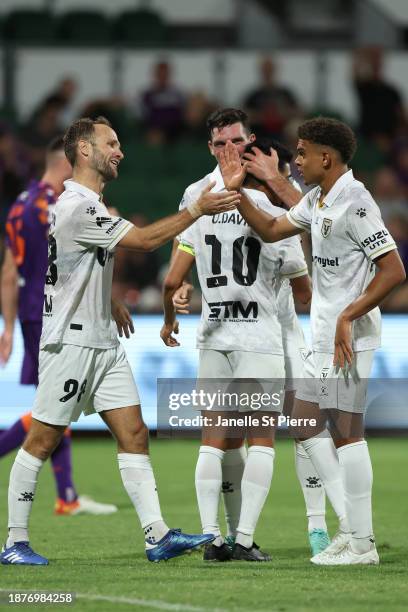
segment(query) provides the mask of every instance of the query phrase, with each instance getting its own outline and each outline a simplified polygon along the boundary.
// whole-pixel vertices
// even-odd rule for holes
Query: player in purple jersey
[[[71,176],[72,169],[65,156],[62,138],[58,138],[51,143],[47,152],[45,172],[41,180],[32,180],[10,209],[6,225],[6,248],[1,277],[1,298],[4,329],[0,338],[0,363],[6,364],[12,351],[15,320],[18,315],[24,340],[24,354],[20,382],[27,385],[38,385],[38,359],[40,338],[41,334],[45,276],[48,264],[48,231],[51,214],[57,198],[63,189],[63,181]],[[56,481],[58,496],[55,507],[56,514],[76,514],[84,512],[95,514],[108,514],[118,510],[114,505],[98,503],[86,496],[78,496],[72,479],[71,456],[71,434],[68,428],[61,442],[51,456],[51,460]],[[31,412],[22,416],[10,429],[0,434],[0,458],[21,445],[31,425]]]

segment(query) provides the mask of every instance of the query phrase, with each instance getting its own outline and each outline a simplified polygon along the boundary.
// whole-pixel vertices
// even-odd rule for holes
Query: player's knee
[[[147,451],[148,447],[148,441],[149,435],[148,428],[142,420],[137,420],[132,426],[132,427],[123,434],[118,441],[122,452],[134,452],[138,453]]]
[[[34,456],[44,461],[49,458],[49,457],[55,449],[60,441],[63,433],[59,434],[47,432],[40,433],[28,435],[23,445],[24,450]]]
[[[365,439],[362,437],[352,437],[342,438],[336,437],[338,438],[334,438],[334,443],[336,448],[340,448],[347,445],[352,444],[363,441]]]

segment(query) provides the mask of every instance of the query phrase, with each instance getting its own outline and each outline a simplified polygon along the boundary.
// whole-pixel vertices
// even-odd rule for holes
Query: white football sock
[[[364,553],[373,548],[374,544],[372,518],[372,509],[371,498],[373,478],[372,466],[366,440],[343,446],[337,449],[344,486],[347,514],[352,534],[351,548],[357,553]]]
[[[218,516],[219,501],[222,483],[222,463],[224,455],[224,451],[210,446],[203,446],[200,447],[195,474],[195,482],[197,498],[203,533],[205,534],[212,533],[217,537],[212,543],[217,546],[222,545],[223,541],[220,531]]]
[[[344,489],[337,452],[332,439],[328,431],[324,430],[323,432],[301,443],[313,463],[314,467],[324,486],[326,493],[339,520],[340,530],[346,532],[350,531],[346,513]]]
[[[247,454],[246,446],[244,445],[236,449],[228,449],[225,453],[222,464],[222,488],[226,522],[227,528],[227,535],[235,537],[240,515],[241,507],[241,483],[244,471]]]
[[[295,444],[295,465],[296,471],[302,490],[306,507],[306,514],[308,518],[308,531],[315,529],[321,529],[327,531],[327,527],[325,517],[325,499],[326,499],[324,487],[314,467],[312,462],[307,453],[300,442]]]
[[[160,506],[155,479],[149,456],[144,454],[124,453],[118,453],[118,462],[121,475],[124,486],[134,506],[139,518],[141,525],[144,530],[147,543],[154,544],[165,536],[169,529],[162,518]]]
[[[11,470],[9,483],[8,498],[9,518],[8,522],[9,532],[6,547],[12,546],[15,542],[24,541],[29,541],[28,530],[28,523],[36,490],[38,475],[44,462],[30,454],[21,448],[18,452]]]
[[[252,446],[248,449],[248,453],[241,486],[242,500],[239,524],[237,530],[236,543],[249,548],[252,546],[255,529],[270,488],[272,477],[275,452],[273,448],[261,446]]]

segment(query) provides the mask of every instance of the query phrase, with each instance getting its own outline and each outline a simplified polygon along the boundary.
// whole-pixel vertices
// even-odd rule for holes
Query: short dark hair
[[[336,119],[324,117],[318,117],[309,120],[300,125],[298,129],[298,138],[317,144],[330,146],[340,154],[343,163],[348,164],[353,157],[357,147],[356,137],[352,129],[346,124]]]
[[[92,143],[95,132],[95,125],[105,125],[109,127],[112,127],[108,119],[102,116],[98,116],[95,120],[88,117],[79,119],[73,122],[68,128],[64,136],[64,145],[65,155],[73,167],[75,165],[77,154],[77,145],[80,140],[86,140]]]
[[[212,133],[213,129],[225,127],[240,122],[249,134],[251,130],[249,125],[248,116],[245,112],[239,109],[231,108],[224,108],[222,109],[218,109],[211,114],[208,118],[206,124],[209,134],[210,140],[212,137]]]
[[[285,165],[290,163],[293,156],[290,150],[284,145],[275,139],[266,137],[262,137],[247,145],[245,149],[245,153],[251,153],[254,146],[260,149],[265,155],[270,155],[270,149],[273,148],[277,152],[278,158],[278,167],[281,172],[284,169]]]

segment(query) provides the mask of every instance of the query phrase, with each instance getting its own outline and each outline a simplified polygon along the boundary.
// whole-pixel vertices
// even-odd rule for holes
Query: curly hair
[[[86,140],[92,143],[94,143],[95,125],[105,125],[109,127],[112,127],[109,121],[104,116],[100,116],[93,120],[87,117],[85,118],[81,118],[73,122],[68,128],[63,138],[65,154],[72,166],[75,165],[77,153],[77,145],[80,140]]]
[[[343,163],[348,164],[353,157],[356,150],[357,144],[355,135],[352,129],[346,124],[336,119],[324,117],[318,117],[309,120],[300,125],[298,129],[298,138],[317,144],[330,146],[340,154]]]
[[[208,117],[206,124],[209,134],[210,140],[212,137],[212,132],[214,128],[221,128],[232,125],[236,123],[241,123],[247,132],[250,133],[250,128],[248,120],[248,116],[243,110],[232,108],[222,108],[215,111]]]

